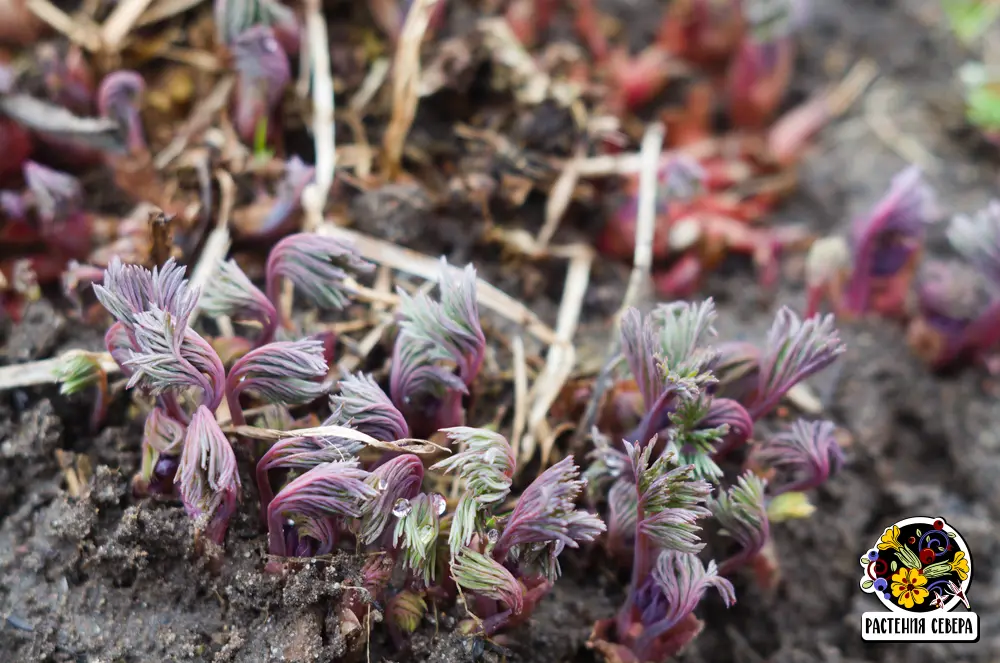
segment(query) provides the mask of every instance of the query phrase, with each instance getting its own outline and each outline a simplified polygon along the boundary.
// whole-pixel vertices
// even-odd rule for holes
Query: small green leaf
[[[890,569],[893,573],[897,570],[898,566],[897,561],[893,560],[890,565]]]
[[[947,549],[943,546],[939,546],[938,549],[939,552],[943,552]]]
[[[874,581],[873,581],[869,579],[867,581],[866,579],[862,585],[862,589],[866,590],[870,589],[874,584]]]
[[[922,533],[920,529],[917,529],[916,531],[916,535],[918,538],[921,534]]]
[[[955,538],[956,534],[954,531],[950,531],[947,533],[950,538]]]

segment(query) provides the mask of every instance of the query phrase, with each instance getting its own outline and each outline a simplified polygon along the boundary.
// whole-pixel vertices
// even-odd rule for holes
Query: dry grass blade
[[[117,53],[120,49],[122,43],[136,24],[140,17],[148,8],[153,0],[120,0],[111,14],[104,23],[101,30],[101,38],[105,49],[111,53]]]
[[[387,176],[391,179],[396,178],[401,171],[404,144],[415,117],[419,99],[420,65],[420,51],[422,42],[430,21],[432,10],[440,0],[414,0],[409,8],[397,47],[393,65],[392,115],[384,137],[385,164]]]
[[[236,185],[229,173],[220,169],[216,173],[220,189],[220,200],[218,221],[208,238],[192,273],[191,285],[202,291],[216,273],[220,264],[228,254],[231,244],[231,238],[228,225],[235,202]],[[223,316],[216,319],[224,336],[233,336],[232,324],[228,317]],[[200,302],[193,315],[197,315]]]
[[[371,447],[386,451],[420,454],[424,455],[450,451],[447,448],[427,440],[412,438],[407,438],[391,441],[382,441],[351,428],[333,425],[291,430],[264,429],[252,426],[237,426],[226,431],[243,437],[267,441],[276,441],[280,439],[295,437],[337,437],[360,442]]]
[[[552,188],[546,203],[544,223],[536,238],[536,251],[544,252],[555,233],[571,201],[580,176],[578,165],[585,153],[579,148],[573,158],[564,166],[562,171]]]
[[[359,88],[349,102],[348,107],[356,113],[360,115],[379,91],[387,78],[390,70],[390,61],[386,58],[379,58],[372,63],[368,73]]]
[[[11,389],[50,384],[58,382],[57,373],[67,355],[79,354],[80,350],[71,350],[58,357],[26,363],[0,367],[0,391]],[[101,367],[108,375],[119,372],[119,367],[108,352],[92,353],[100,363]]]
[[[312,194],[317,198],[311,202],[315,209],[323,210],[333,183],[336,164],[336,142],[334,117],[335,109],[335,100],[329,50],[329,41],[326,23],[319,0],[307,0],[305,20],[312,78],[312,127],[315,145],[315,189]]]
[[[656,213],[656,197],[661,154],[665,131],[663,125],[655,124],[647,129],[641,145],[642,168],[640,172],[634,258],[630,279],[620,307],[615,318],[605,362],[595,382],[592,395],[577,428],[573,447],[580,448],[583,439],[590,431],[595,422],[600,402],[608,386],[616,359],[621,350],[620,323],[623,313],[637,301],[644,288],[648,287],[652,260]]]
[[[366,259],[427,280],[437,280],[440,269],[439,260],[380,239],[355,231],[339,227],[331,223],[324,223],[320,229],[321,233],[346,239],[353,244]],[[477,297],[481,305],[515,323],[522,326],[538,340],[548,345],[561,342],[555,331],[548,326],[533,312],[521,303],[482,279],[477,280]]]
[[[142,27],[154,24],[182,14],[207,1],[205,0],[161,0],[147,9],[136,22],[135,27]]]
[[[178,131],[176,137],[154,158],[154,166],[159,170],[164,169],[183,152],[194,135],[209,128],[214,116],[226,106],[235,83],[235,76],[224,76],[216,85],[212,92],[195,107],[187,121]]]
[[[513,368],[514,374],[514,412],[510,444],[515,458],[520,458],[520,451],[521,441],[527,425],[529,392],[528,383],[528,370],[523,339],[519,336],[515,336],[512,341]]]
[[[26,0],[25,7],[36,16],[55,30],[64,35],[72,42],[91,52],[97,52],[101,50],[103,44],[99,27],[86,16],[70,16],[47,0]]]
[[[588,246],[580,245],[576,254],[569,262],[556,328],[557,343],[550,345],[542,373],[536,380],[528,399],[532,404],[528,417],[528,434],[524,440],[520,462],[524,463],[533,455],[537,440],[542,440],[541,450],[543,466],[547,465],[555,439],[548,427],[546,416],[571,374],[576,362],[576,352],[571,340],[575,335],[589,282],[595,252]]]

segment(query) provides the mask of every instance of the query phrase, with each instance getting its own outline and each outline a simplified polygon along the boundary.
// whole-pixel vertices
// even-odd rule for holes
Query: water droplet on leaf
[[[435,511],[438,516],[442,515],[446,512],[447,504],[446,499],[441,495],[436,493],[431,495],[431,501]]]
[[[487,533],[487,537],[490,544],[496,544],[500,538],[500,534],[497,529],[492,529]]]
[[[412,506],[409,500],[405,498],[400,498],[395,503],[392,510],[393,515],[399,518],[407,516],[412,511]]]

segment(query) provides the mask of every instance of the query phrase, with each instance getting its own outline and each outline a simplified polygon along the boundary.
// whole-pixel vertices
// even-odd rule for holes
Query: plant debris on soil
[[[230,111],[234,49],[221,47],[209,3],[167,0],[75,3],[0,0],[0,40],[38,44],[0,56],[18,76],[16,90],[0,75],[0,150],[12,159],[8,122],[27,126],[36,138],[32,160],[78,175],[82,205],[60,241],[10,230],[11,198],[0,202],[2,330],[0,413],[0,661],[515,661],[530,663],[603,660],[587,644],[594,622],[613,616],[628,589],[629,568],[598,545],[562,553],[562,576],[526,623],[488,639],[465,635],[456,627],[469,616],[462,602],[432,605],[403,650],[386,632],[380,605],[353,622],[334,610],[344,592],[361,583],[363,557],[343,551],[302,561],[282,574],[264,572],[270,559],[255,500],[245,499],[230,524],[223,558],[210,558],[197,549],[191,520],[177,500],[132,496],[143,428],[120,375],[110,370],[105,424],[94,432],[92,395],[63,396],[47,361],[77,349],[103,356],[105,321],[89,287],[112,256],[150,267],[176,256],[203,286],[220,258],[233,257],[257,281],[270,246],[298,229],[347,237],[378,269],[365,283],[354,283],[355,304],[330,318],[287,308],[299,329],[334,331],[339,342],[332,378],[361,369],[385,376],[397,286],[414,293],[436,276],[437,258],[476,266],[488,348],[475,419],[501,428],[518,454],[518,490],[559,457],[586,454],[572,422],[549,416],[577,385],[586,393],[603,367],[628,283],[637,232],[633,208],[624,246],[608,246],[608,230],[636,196],[637,150],[647,124],[663,121],[668,149],[694,150],[676,116],[649,117],[652,108],[688,109],[687,90],[665,86],[634,112],[591,112],[613,77],[582,91],[567,82],[589,76],[573,1],[559,6],[528,52],[500,19],[501,3],[449,0],[443,20],[429,3],[414,1],[425,23],[369,10],[393,2],[294,2],[308,37],[330,45],[317,61],[306,38],[288,73],[290,91],[264,122],[247,124]],[[839,322],[846,353],[781,414],[798,409],[834,420],[845,438],[845,467],[812,495],[814,514],[771,526],[781,582],[765,591],[745,573],[732,576],[738,602],[729,609],[712,596],[698,607],[706,628],[678,658],[683,661],[995,661],[1000,659],[1000,493],[1000,379],[979,366],[936,375],[907,346],[904,329],[885,319]],[[919,164],[946,212],[980,210],[1000,186],[998,148],[967,123],[958,68],[974,56],[955,40],[934,0],[816,0],[795,39],[794,71],[780,110],[790,110],[859,76],[863,82],[786,165],[752,160],[722,192],[755,201],[744,233],[703,229],[691,244],[659,233],[650,267],[654,292],[642,291],[636,305],[682,296],[714,297],[720,337],[759,342],[780,304],[805,309],[804,248],[811,237],[845,232],[852,218],[872,205],[907,164]],[[970,596],[982,633],[979,643],[907,644],[862,642],[859,620],[875,603],[858,589],[857,561],[887,525],[917,514],[944,518],[961,533],[977,560]],[[116,113],[98,113],[94,76],[127,67],[143,73],[142,137],[123,135]],[[599,15],[614,18],[614,42],[637,54],[651,43],[665,3],[648,0],[597,0]],[[254,485],[249,451],[236,448],[244,487]],[[947,253],[942,229],[932,226],[926,252]],[[23,13],[24,30],[11,37],[5,25]],[[21,177],[0,164],[3,186]],[[781,246],[762,259],[761,241]],[[406,78],[407,56],[419,62]],[[222,333],[233,321],[214,319]]]

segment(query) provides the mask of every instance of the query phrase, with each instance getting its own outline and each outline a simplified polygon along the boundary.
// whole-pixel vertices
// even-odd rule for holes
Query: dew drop
[[[395,503],[392,510],[393,515],[399,518],[407,516],[412,511],[412,506],[409,500],[405,498],[400,498]]]
[[[385,491],[388,486],[388,484],[385,478],[380,477],[378,483],[378,490],[381,491]]]
[[[444,514],[446,510],[447,506],[446,499],[441,495],[436,493],[431,495],[431,501],[437,515],[440,516]]]
[[[496,544],[500,538],[500,534],[497,529],[492,529],[487,533],[487,537],[490,544]]]

